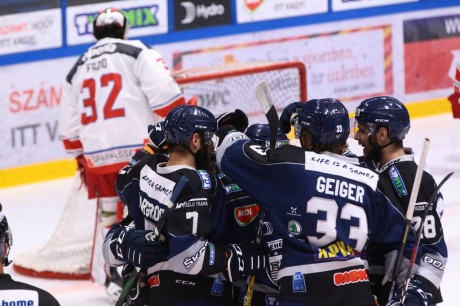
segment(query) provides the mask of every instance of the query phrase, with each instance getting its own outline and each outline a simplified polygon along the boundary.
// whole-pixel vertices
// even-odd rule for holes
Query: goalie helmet
[[[252,140],[256,142],[259,146],[269,147],[270,143],[270,134],[271,136],[270,126],[267,124],[253,124],[246,129],[245,134]],[[276,147],[278,147],[289,143],[289,140],[285,133],[278,128]]]
[[[355,115],[355,121],[358,123],[365,123],[369,128],[370,133],[373,134],[379,127],[383,126],[387,127],[389,136],[391,141],[399,140],[401,141],[404,139],[410,128],[410,120],[408,110],[401,101],[389,96],[381,96],[379,97],[370,98],[361,102],[359,106],[357,107]]]
[[[313,99],[306,102],[302,109],[299,111],[296,122],[296,137],[301,138],[302,131],[306,129],[312,134],[313,141],[316,143],[326,147],[344,144],[349,136],[350,128],[348,112],[344,105],[339,100],[330,98],[324,99]]]
[[[108,8],[101,11],[94,17],[93,24],[93,34],[96,39],[99,40],[103,38],[110,37],[114,38],[125,39],[128,31],[129,25],[127,21],[126,17],[123,11],[116,8]]]
[[[2,262],[3,265],[5,266],[9,265],[10,261],[8,259],[8,254],[9,250],[12,245],[13,242],[11,229],[8,224],[6,217],[2,212],[2,207],[0,203],[0,258]],[[8,247],[8,249],[5,249],[5,243]],[[6,252],[4,251],[7,250]]]
[[[184,105],[176,107],[169,112],[165,120],[164,126],[166,142],[174,144],[186,144],[191,140],[193,133],[200,133],[202,136],[206,144],[209,144],[217,129],[217,122],[213,114],[206,109],[198,106]]]

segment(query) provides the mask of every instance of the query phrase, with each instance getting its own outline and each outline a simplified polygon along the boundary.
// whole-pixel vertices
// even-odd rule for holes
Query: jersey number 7
[[[103,87],[112,86],[112,87],[106,101],[104,102],[103,113],[103,118],[104,120],[116,117],[121,117],[125,115],[125,110],[122,108],[114,109],[114,104],[120,91],[122,87],[122,78],[120,74],[116,73],[109,73],[101,76],[100,81],[100,86]],[[95,79],[91,78],[83,81],[82,91],[86,90],[88,92],[89,96],[83,100],[83,104],[84,108],[88,108],[90,110],[86,113],[82,113],[81,117],[81,121],[82,125],[86,125],[95,122],[98,118],[97,110],[96,105],[96,95],[97,85]]]

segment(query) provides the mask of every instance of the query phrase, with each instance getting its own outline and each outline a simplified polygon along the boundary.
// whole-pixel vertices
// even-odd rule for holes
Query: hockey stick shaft
[[[277,136],[278,134],[279,118],[275,107],[273,101],[271,93],[268,85],[264,79],[257,84],[256,89],[256,97],[267,119],[270,129],[270,150],[273,151],[276,149]]]
[[[442,180],[434,191],[432,196],[430,200],[427,204],[424,211],[419,228],[417,230],[416,235],[416,239],[410,260],[407,272],[405,278],[403,286],[403,291],[401,297],[400,305],[404,305],[403,304],[407,295],[407,292],[411,276],[412,276],[413,268],[415,262],[415,258],[421,241],[421,236],[426,218],[429,212],[432,208],[439,192],[444,183],[455,173],[451,172]]]
[[[430,142],[429,138],[425,138],[423,144],[422,151],[418,165],[409,202],[406,213],[406,222],[404,232],[399,251],[398,250],[397,258],[394,265],[391,279],[391,283],[389,299],[394,295],[395,289],[401,263],[402,263],[404,251],[406,247],[407,239],[411,225],[415,205],[419,191],[421,179],[424,171],[425,164]]]
[[[257,84],[255,94],[256,92],[256,97],[267,119],[270,129],[270,152],[276,151],[277,133],[278,135],[279,118],[275,107],[274,106],[272,97],[268,85],[264,79]],[[248,279],[246,295],[244,301],[244,306],[250,306],[252,299],[255,280],[255,275],[251,275]],[[263,216],[261,215],[259,220],[258,231],[256,239],[256,243],[260,243],[260,235],[262,230],[263,222]]]

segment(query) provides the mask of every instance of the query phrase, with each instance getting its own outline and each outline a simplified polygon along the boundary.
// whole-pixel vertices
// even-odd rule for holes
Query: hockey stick
[[[430,142],[429,138],[425,138],[423,144],[422,152],[420,158],[417,169],[409,202],[406,213],[406,222],[403,236],[399,251],[398,252],[396,261],[392,272],[390,292],[389,299],[391,299],[395,291],[396,283],[399,272],[400,266],[402,262],[404,251],[407,241],[409,231],[411,227],[411,223],[414,211],[416,201],[419,191],[421,179],[422,177],[427,155]]]
[[[175,186],[170,199],[167,205],[168,207],[161,216],[157,223],[154,231],[156,236],[160,241],[164,241],[164,237],[160,233],[168,216],[170,211],[174,206],[177,202],[179,197],[183,192],[187,186],[189,181],[187,177],[181,176]],[[132,288],[136,285],[142,269],[137,269],[137,267],[129,277],[125,284],[115,305],[116,306],[122,306],[125,301],[126,297]]]
[[[270,151],[275,151],[276,147],[277,138],[279,122],[279,118],[276,110],[274,106],[273,101],[268,85],[264,79],[257,84],[256,89],[256,97],[267,119],[270,129]]]
[[[446,181],[455,173],[451,172],[441,181],[435,190],[430,200],[427,204],[424,211],[419,227],[416,234],[416,239],[414,247],[412,252],[411,257],[408,268],[405,278],[403,286],[403,291],[401,296],[400,305],[404,305],[403,304],[407,295],[407,292],[414,264],[416,255],[417,253],[421,238],[421,235],[426,218],[428,213],[431,209],[441,188]]]
[[[279,118],[276,110],[274,106],[273,101],[268,85],[264,79],[257,84],[255,92],[256,93],[256,97],[267,119],[270,129],[270,143],[269,147],[270,149],[267,153],[267,158],[270,158],[270,152],[276,151],[277,133],[278,135]],[[248,279],[247,290],[246,295],[244,301],[244,306],[250,306],[251,304],[255,280],[255,275],[251,275]],[[259,218],[259,222],[258,226],[256,239],[256,243],[260,243],[260,238],[262,230],[263,224],[263,214],[261,214]]]

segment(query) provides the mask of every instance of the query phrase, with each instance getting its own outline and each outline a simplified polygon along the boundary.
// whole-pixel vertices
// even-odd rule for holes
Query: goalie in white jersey
[[[114,8],[108,8],[98,13],[93,22],[94,35],[98,42],[89,48],[77,61],[67,76],[61,105],[59,123],[59,133],[67,152],[75,156],[80,169],[84,171],[84,177],[88,190],[89,199],[97,198],[102,212],[100,225],[105,229],[117,222],[117,204],[119,200],[114,187],[116,176],[121,168],[130,161],[136,150],[141,149],[148,138],[145,127],[154,122],[160,121],[172,108],[185,102],[179,87],[172,77],[161,54],[138,40],[125,40],[128,27],[128,22],[123,12]],[[99,283],[105,282],[99,276],[93,275]]]

